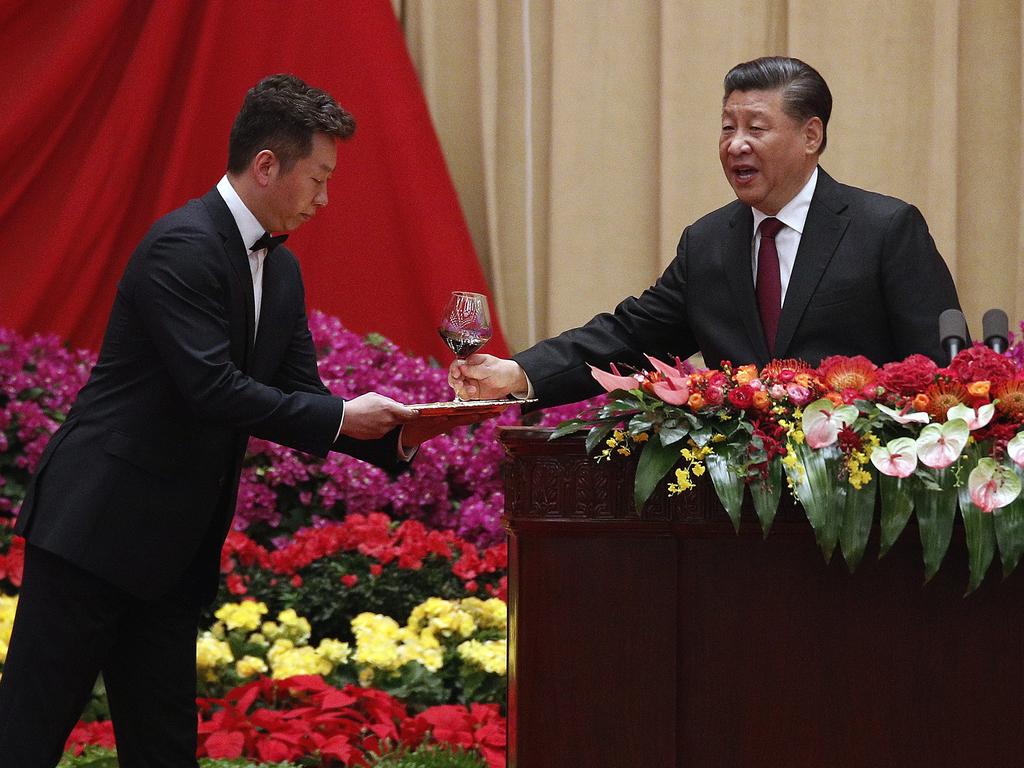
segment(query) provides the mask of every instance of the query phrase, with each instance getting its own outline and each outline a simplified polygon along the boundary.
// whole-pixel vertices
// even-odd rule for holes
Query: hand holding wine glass
[[[460,363],[483,347],[493,334],[487,297],[482,294],[462,291],[453,291],[445,306],[438,331],[441,337],[452,351]],[[456,396],[455,401],[462,399]]]

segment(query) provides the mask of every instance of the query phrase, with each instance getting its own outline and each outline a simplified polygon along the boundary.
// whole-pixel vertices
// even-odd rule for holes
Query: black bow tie
[[[272,237],[269,233],[265,232],[250,248],[250,252],[254,252],[266,248],[268,257],[272,253],[275,248],[281,244],[287,239],[288,235],[284,234]]]

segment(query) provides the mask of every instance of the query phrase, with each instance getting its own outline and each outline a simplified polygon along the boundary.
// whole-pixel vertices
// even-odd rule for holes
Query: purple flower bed
[[[393,518],[416,518],[431,527],[453,530],[461,537],[484,547],[503,539],[500,523],[503,501],[500,466],[505,455],[495,436],[498,426],[519,423],[519,410],[513,407],[498,418],[437,437],[423,445],[410,471],[392,481],[380,470],[339,453],[322,460],[262,440],[252,439],[244,465],[234,528],[268,544],[312,523],[344,518],[348,512],[385,512]],[[15,515],[28,480],[50,435],[60,424],[96,359],[89,351],[70,352],[53,336],[36,336],[26,339],[11,331],[0,329],[0,515]],[[344,328],[338,319],[314,311],[310,319],[322,379],[334,394],[349,398],[372,390],[409,404],[450,399],[446,370],[422,358],[403,353],[390,340],[374,335],[364,338]],[[550,409],[539,416],[539,423],[547,427],[578,414],[581,404]]]

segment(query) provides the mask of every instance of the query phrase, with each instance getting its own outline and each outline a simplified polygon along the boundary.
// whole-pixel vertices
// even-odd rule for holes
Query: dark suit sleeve
[[[223,246],[213,236],[181,226],[156,238],[141,257],[133,260],[122,288],[128,291],[143,324],[181,395],[196,414],[214,423],[226,424],[240,431],[324,457],[332,445],[343,410],[342,400],[320,392],[296,391],[289,393],[261,383],[239,370],[230,358],[227,302],[223,268],[214,255],[223,253]]]
[[[544,341],[514,356],[527,374],[542,407],[580,400],[600,392],[600,388],[591,376],[588,364],[606,368],[611,363],[648,369],[643,353],[667,359],[678,356],[685,359],[698,349],[687,320],[686,301],[686,247],[687,235],[684,231],[677,256],[656,283],[637,297],[630,297],[620,303],[613,312],[597,315],[585,325]]]
[[[915,353],[924,353],[942,366],[948,362],[941,347],[938,329],[938,317],[945,309],[960,308],[955,286],[947,266],[937,250],[922,214],[916,207],[908,204],[900,207],[890,219],[883,243],[882,285],[892,340],[899,359]]]

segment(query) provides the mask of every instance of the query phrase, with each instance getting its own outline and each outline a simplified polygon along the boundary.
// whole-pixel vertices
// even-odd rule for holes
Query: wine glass
[[[464,360],[482,348],[491,337],[492,328],[487,298],[483,294],[463,291],[453,291],[445,306],[438,330],[441,337],[459,360]]]

